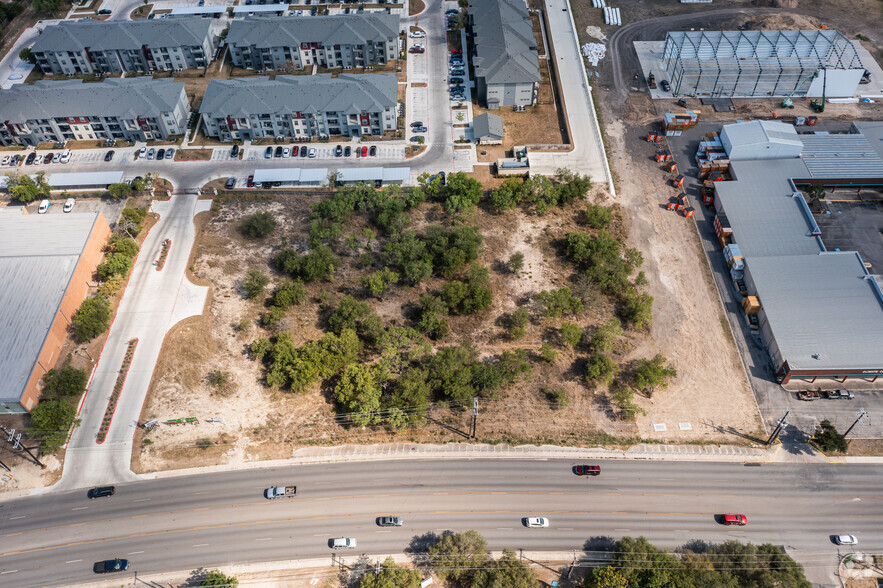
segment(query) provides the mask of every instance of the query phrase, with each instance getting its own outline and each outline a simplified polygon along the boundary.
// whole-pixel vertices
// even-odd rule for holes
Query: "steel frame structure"
[[[864,68],[853,44],[840,31],[830,30],[810,31],[704,31],[670,32],[666,35],[663,62],[674,95],[721,97],[746,96],[776,96],[805,95],[813,79],[821,69],[860,69]]]

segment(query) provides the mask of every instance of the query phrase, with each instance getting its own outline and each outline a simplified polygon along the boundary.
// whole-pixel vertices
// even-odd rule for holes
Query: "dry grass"
[[[413,16],[413,15],[421,13],[425,10],[425,5],[423,0],[409,0],[409,15]]]
[[[849,440],[848,456],[879,456],[883,455],[883,439],[863,439],[858,438]]]
[[[212,149],[177,149],[175,155],[175,161],[210,161],[212,156]]]

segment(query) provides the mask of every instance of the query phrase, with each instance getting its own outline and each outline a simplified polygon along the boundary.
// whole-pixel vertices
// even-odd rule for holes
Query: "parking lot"
[[[335,155],[336,148],[339,144],[342,148],[350,147],[351,153],[349,159],[353,160],[362,159],[359,150],[364,148],[370,151],[372,147],[377,151],[374,156],[365,154],[367,159],[382,161],[399,160],[404,159],[404,146],[400,144],[380,142],[369,142],[362,144],[347,143],[333,144],[328,143],[318,144],[312,143],[302,146],[307,148],[307,154],[311,149],[315,150],[315,157],[303,157],[294,154],[294,150],[300,150],[302,145],[294,144],[281,146],[285,148],[292,148],[289,157],[275,157],[277,145],[267,146],[252,146],[245,149],[244,160],[255,161],[263,160],[272,161],[288,160],[293,165],[298,165],[306,160],[316,162],[323,160],[326,165],[331,159],[334,163],[348,159],[343,155],[339,157]],[[273,149],[274,157],[268,159],[265,154],[268,147]],[[216,149],[215,152],[224,151],[227,155],[227,159],[230,159],[230,149]]]

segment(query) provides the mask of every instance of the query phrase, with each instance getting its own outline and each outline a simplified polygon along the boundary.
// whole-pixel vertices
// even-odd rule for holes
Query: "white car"
[[[329,541],[330,547],[334,549],[339,549],[348,548],[352,549],[357,546],[357,542],[355,538],[334,538]]]
[[[43,163],[44,159],[44,155],[40,154],[37,154],[34,160],[33,164],[35,165],[39,165]]]
[[[308,152],[308,157],[311,158],[315,158],[316,156],[316,149],[314,148],[310,148]]]
[[[291,151],[292,150],[288,147],[284,147],[283,149],[282,156],[283,158],[287,158],[290,157]]]
[[[847,535],[838,535],[834,537],[834,542],[839,545],[856,545],[858,542],[856,537],[852,535]]]
[[[43,199],[45,200],[42,200],[38,208],[38,214],[45,214],[48,210],[50,206],[50,204],[49,200]]]
[[[414,31],[410,33],[409,32],[409,37],[412,38],[423,38],[426,36],[425,32],[421,31]]]
[[[532,528],[544,528],[549,527],[549,520],[545,518],[541,517],[525,517],[522,521],[525,527]]]
[[[62,164],[67,164],[70,160],[71,155],[71,151],[69,149],[65,149],[59,156],[58,158],[58,162]]]
[[[7,166],[5,165],[9,165],[11,158],[10,156],[6,156],[2,158],[2,161],[0,161],[0,165]]]
[[[70,212],[73,208],[75,204],[75,199],[73,198],[68,198],[65,202],[63,206],[63,212],[66,213]]]
[[[414,43],[411,48],[414,49],[425,49],[424,45]]]
[[[146,157],[147,149],[146,147],[142,147],[139,151],[138,153],[138,157],[141,158],[142,158]]]

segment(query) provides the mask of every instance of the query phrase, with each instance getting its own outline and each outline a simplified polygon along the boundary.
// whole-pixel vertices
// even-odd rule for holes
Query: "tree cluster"
[[[263,212],[257,212],[243,219],[240,225],[239,229],[242,235],[250,239],[260,239],[268,236],[274,232],[277,226],[277,222],[271,212],[265,211]]]
[[[44,453],[55,451],[66,442],[69,430],[76,422],[76,407],[79,399],[85,391],[89,376],[85,370],[76,369],[68,364],[58,368],[51,369],[42,377],[43,389],[41,400],[31,413],[31,424],[28,430],[28,436],[41,439],[41,448]]]
[[[705,546],[701,551],[685,550],[679,555],[669,553],[656,547],[644,538],[624,537],[614,545],[613,556],[608,566],[593,569],[585,581],[585,588],[704,588],[709,587],[732,588],[757,588],[774,586],[781,588],[810,588],[811,584],[805,578],[803,567],[797,563],[780,548],[771,544],[756,545],[730,541],[719,544]]]
[[[77,338],[83,342],[90,341],[105,331],[109,327],[111,316],[111,306],[109,301],[104,297],[100,296],[96,296],[85,299],[72,319],[72,328]]]
[[[476,531],[470,530],[460,533],[444,532],[429,549],[429,559],[432,569],[439,577],[460,588],[534,588],[539,585],[532,569],[523,563],[512,549],[506,548],[498,561],[490,557],[486,540]]]
[[[812,438],[812,442],[822,451],[827,452],[833,452],[848,453],[848,442],[844,435],[840,434],[828,419],[821,421],[815,434]]]
[[[554,179],[550,179],[544,176],[534,176],[527,179],[516,177],[507,178],[502,185],[488,192],[487,201],[492,211],[499,213],[516,208],[521,205],[532,208],[538,215],[542,215],[555,206],[567,205],[579,199],[584,199],[591,187],[591,179],[587,176],[582,176],[565,169],[559,169]]]
[[[323,279],[331,281],[337,268],[340,268],[340,260],[328,246],[320,245],[306,254],[302,254],[290,249],[282,250],[273,260],[273,266],[278,270],[307,282]]]
[[[24,10],[24,6],[20,2],[14,1],[15,2],[4,3],[0,3],[0,21],[5,20],[10,20],[22,13]]]
[[[45,173],[41,171],[36,174],[34,178],[27,174],[7,174],[7,190],[15,200],[23,204],[28,204],[37,200],[48,199],[51,193],[51,186],[46,182]]]
[[[464,226],[447,229],[440,225],[429,225],[422,236],[410,231],[405,231],[395,236],[388,241],[383,249],[382,258],[386,265],[398,271],[409,285],[416,285],[433,275],[450,278],[459,273],[477,258],[483,239],[476,227]]]

